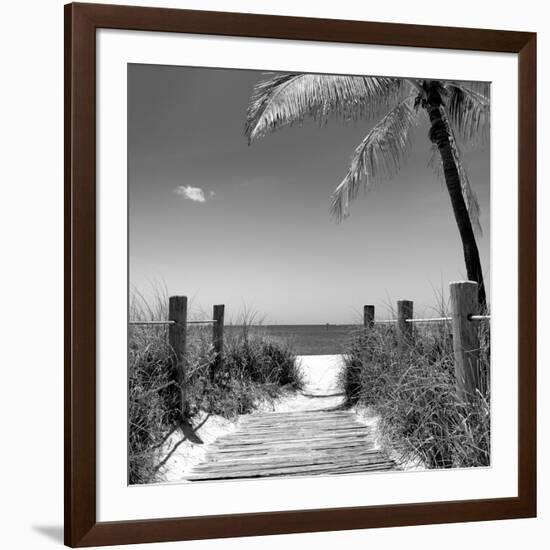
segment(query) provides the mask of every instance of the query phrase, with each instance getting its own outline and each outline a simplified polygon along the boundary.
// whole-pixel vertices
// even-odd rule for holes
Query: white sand
[[[192,424],[186,430],[179,429],[174,431],[167,440],[163,448],[164,462],[159,471],[160,480],[166,482],[180,482],[183,475],[192,469],[195,465],[203,460],[209,444],[213,442],[219,437],[234,431],[237,422],[229,420],[217,415],[209,415],[205,413],[201,413],[193,419]]]
[[[300,392],[296,392],[273,403],[271,410],[275,412],[301,411],[331,409],[342,405],[344,397],[338,385],[338,378],[343,366],[343,359],[341,355],[305,355],[298,357],[305,382],[305,388]]]

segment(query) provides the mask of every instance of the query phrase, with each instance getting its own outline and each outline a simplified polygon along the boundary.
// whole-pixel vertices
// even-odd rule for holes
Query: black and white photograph
[[[527,0],[518,5],[464,0],[448,9],[437,1],[411,2],[200,0],[33,0],[4,3],[2,112],[3,358],[2,549],[149,547],[185,550],[388,550],[543,549],[550,536],[549,447],[550,403],[543,393],[550,380],[550,293],[545,283],[550,277],[550,190],[550,108],[543,108],[550,93],[550,23],[544,3]]]
[[[257,70],[142,64],[127,65],[128,220],[128,484],[221,482],[263,478],[351,475],[491,467],[491,382],[490,83],[376,75],[275,73]]]

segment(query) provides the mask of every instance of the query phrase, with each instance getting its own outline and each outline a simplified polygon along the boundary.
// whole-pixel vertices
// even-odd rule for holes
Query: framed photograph
[[[65,544],[76,547],[532,517],[536,514],[536,35],[532,33],[92,4],[68,4],[65,13]]]

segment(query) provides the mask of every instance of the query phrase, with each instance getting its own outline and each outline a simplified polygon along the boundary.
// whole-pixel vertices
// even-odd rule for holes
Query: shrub
[[[414,342],[402,354],[398,350],[394,326],[389,325],[377,325],[371,330],[357,332],[350,341],[341,380],[348,405],[361,404],[369,406],[379,415],[381,435],[395,448],[400,450],[405,460],[419,457],[428,468],[485,466],[490,462],[490,427],[489,358],[490,352],[488,327],[480,327],[482,347],[480,357],[483,376],[482,390],[466,403],[457,401],[455,389],[452,337],[446,324],[415,329]]]
[[[302,378],[291,349],[282,344],[274,342],[265,336],[253,335],[244,330],[229,339],[226,343],[222,361],[217,361],[210,347],[211,356],[201,366],[187,370],[191,373],[186,380],[186,386],[191,392],[189,398],[192,412],[200,409],[229,418],[252,411],[260,400],[274,398],[280,395],[283,389],[299,389],[302,385]],[[194,354],[189,354],[191,359]]]

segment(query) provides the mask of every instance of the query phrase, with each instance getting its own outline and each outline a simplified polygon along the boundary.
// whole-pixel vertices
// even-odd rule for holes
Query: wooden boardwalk
[[[394,469],[395,465],[384,452],[375,448],[373,434],[370,428],[360,423],[353,412],[337,410],[311,410],[287,412],[257,413],[241,418],[234,433],[218,438],[209,448],[204,461],[197,465],[185,478],[190,481],[214,480],[284,476],[303,476],[343,474],[380,471]]]

